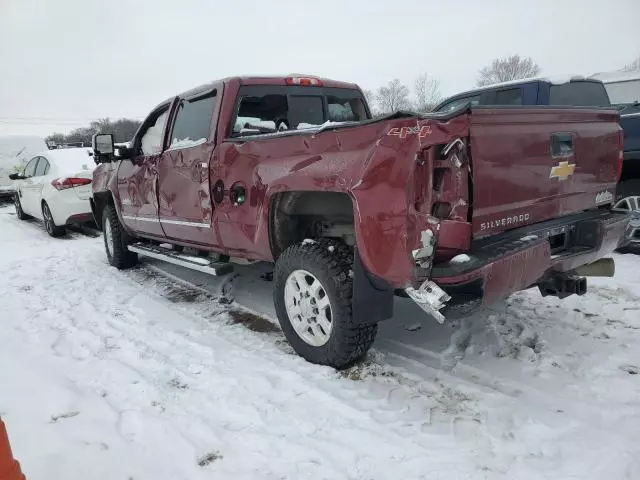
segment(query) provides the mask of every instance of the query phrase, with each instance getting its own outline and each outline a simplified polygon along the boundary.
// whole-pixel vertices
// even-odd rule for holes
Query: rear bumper
[[[567,273],[582,265],[589,264],[605,256],[627,242],[631,230],[629,226],[631,215],[625,212],[597,211],[584,213],[546,222],[474,242],[468,255],[471,261],[455,264],[449,263],[432,268],[431,277],[452,299],[443,311],[463,305],[476,307],[481,304],[488,304],[513,293],[533,286],[555,274]],[[566,242],[560,246],[556,243],[559,237]]]
[[[92,215],[89,200],[85,200],[78,197],[72,189],[68,189],[57,193],[46,199],[49,206],[56,225],[66,225],[72,223],[81,223],[92,219]]]
[[[91,222],[95,222],[94,218],[92,213],[82,213],[78,214],[74,214],[69,217],[66,221],[66,224],[77,224]]]

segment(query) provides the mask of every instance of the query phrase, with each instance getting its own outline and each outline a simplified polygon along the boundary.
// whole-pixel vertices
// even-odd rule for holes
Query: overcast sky
[[[217,78],[239,74],[274,74],[302,72],[360,83],[363,88],[374,89],[396,77],[411,86],[416,76],[425,71],[440,80],[443,96],[473,87],[479,69],[495,58],[516,54],[532,57],[541,67],[543,75],[584,74],[617,69],[640,56],[640,0],[484,0],[397,0],[266,0],[0,0],[0,134],[47,134],[87,125],[92,119],[104,117],[144,117],[153,106],[172,95]]]

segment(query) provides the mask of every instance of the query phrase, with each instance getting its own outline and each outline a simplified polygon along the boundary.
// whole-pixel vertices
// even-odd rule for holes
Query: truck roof
[[[175,96],[188,97],[209,91],[217,84],[222,83],[228,83],[236,81],[243,85],[287,85],[286,79],[293,77],[307,77],[316,79],[320,81],[324,87],[352,89],[359,89],[358,85],[354,83],[339,81],[308,74],[292,73],[287,75],[249,75],[228,77],[216,80],[193,88],[189,90],[168,98],[158,104],[154,109],[172,100]]]
[[[438,109],[442,105],[459,96],[463,96],[474,93],[509,86],[521,85],[523,84],[536,82],[547,83],[553,85],[562,85],[574,81],[584,81],[601,82],[601,80],[597,78],[587,77],[579,75],[565,75],[561,76],[533,77],[501,82],[482,86],[456,93],[445,98],[434,108]]]
[[[473,89],[470,89],[469,92],[474,91],[479,91],[513,85],[532,82],[540,82],[549,83],[555,85],[561,85],[572,81],[597,80],[578,75],[561,75],[563,76],[536,77],[526,78],[502,82],[492,84],[478,87]]]

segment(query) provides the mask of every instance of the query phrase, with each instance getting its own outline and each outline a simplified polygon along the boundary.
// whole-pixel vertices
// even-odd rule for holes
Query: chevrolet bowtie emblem
[[[559,162],[558,166],[553,166],[551,169],[549,178],[557,178],[562,181],[565,180],[574,173],[575,169],[575,164],[570,164],[565,161],[563,162]]]

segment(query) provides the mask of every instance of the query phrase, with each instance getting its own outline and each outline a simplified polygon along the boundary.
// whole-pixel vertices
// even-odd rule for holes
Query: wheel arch
[[[393,314],[393,304],[394,288],[385,280],[377,277],[367,270],[357,245],[355,220],[358,216],[353,198],[345,192],[323,191],[289,191],[276,194],[269,199],[269,242],[274,262],[289,247],[307,239],[328,240],[337,240],[349,246],[353,252],[352,274],[353,278],[353,314],[355,322],[359,324],[371,324],[390,318]]]
[[[286,248],[307,238],[326,238],[351,237],[345,243],[355,245],[355,230],[354,219],[356,215],[354,202],[350,195],[344,192],[328,191],[301,190],[280,192],[271,196],[269,200],[268,223],[269,244],[274,262]]]
[[[94,193],[90,200],[90,205],[94,220],[98,229],[102,230],[102,220],[103,212],[106,206],[109,205],[113,206],[115,209],[115,203],[112,195],[110,191],[106,191],[104,192],[98,192]]]

